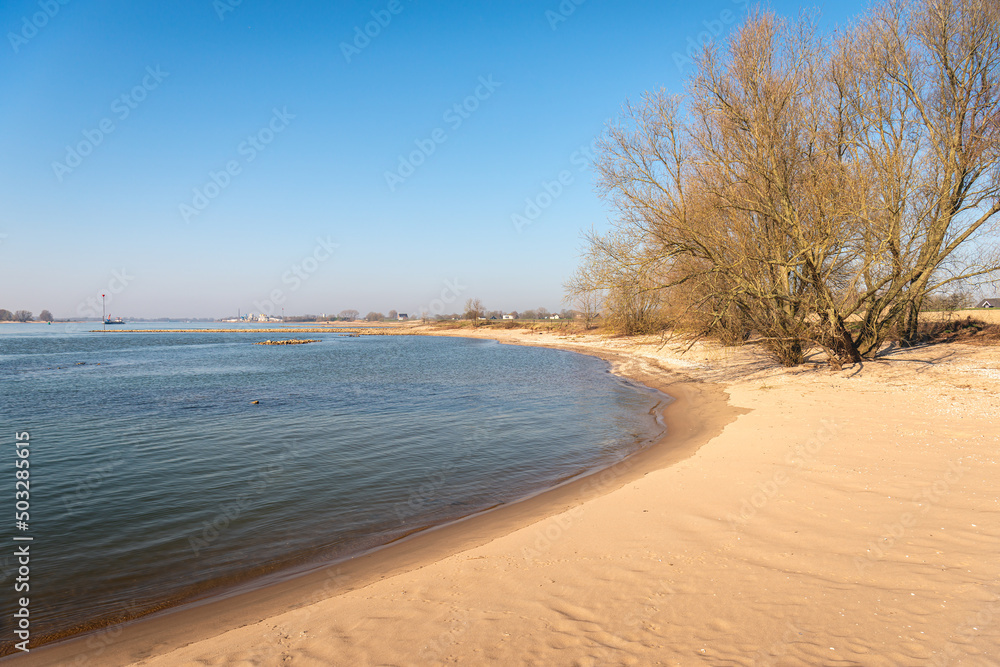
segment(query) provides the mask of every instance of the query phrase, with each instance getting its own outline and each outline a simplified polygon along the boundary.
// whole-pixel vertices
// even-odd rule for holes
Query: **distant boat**
[[[109,316],[109,317],[105,318],[104,323],[106,325],[123,324],[124,320],[120,317],[113,318]]]

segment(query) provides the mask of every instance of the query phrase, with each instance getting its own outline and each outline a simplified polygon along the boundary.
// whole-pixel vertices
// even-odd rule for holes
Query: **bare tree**
[[[971,295],[966,291],[958,290],[948,293],[931,295],[925,299],[923,310],[928,311],[947,311],[951,312],[971,308],[975,303]]]
[[[983,252],[997,240],[990,232],[1000,208],[1000,127],[997,114],[1000,103],[1000,6],[989,0],[924,1],[911,5],[893,2],[878,10],[854,35],[867,57],[858,63],[850,109],[863,120],[856,133],[862,161],[879,187],[874,210],[884,250],[872,254],[856,298],[863,323],[858,343],[862,355],[878,349],[888,329],[898,325],[904,340],[915,339],[921,305],[928,295],[952,284],[995,273],[1000,262],[995,252]]]
[[[620,212],[614,233],[590,239],[590,251],[570,292],[602,294],[606,310],[616,306],[615,328],[628,332],[660,303],[677,323],[682,312],[702,330],[738,339],[752,328],[783,363],[798,364],[811,343],[823,347],[834,365],[873,356],[894,331],[907,341],[915,337],[920,308],[929,294],[955,283],[993,274],[997,269],[995,222],[1000,211],[1000,34],[997,3],[986,0],[919,0],[883,6],[838,40],[822,36],[808,15],[792,23],[763,12],[755,15],[730,37],[725,51],[710,46],[699,59],[686,97],[648,93],[639,106],[626,105],[623,120],[609,128],[598,164],[601,190]],[[643,301],[654,294],[653,308]]]
[[[384,315],[382,313],[374,312],[370,312],[365,316],[365,320],[371,322],[381,321],[385,319]]]
[[[34,319],[32,311],[22,310],[18,310],[14,313],[13,318],[14,320],[20,322],[26,322],[31,321]]]
[[[341,310],[337,317],[346,320],[352,321],[357,320],[360,314],[359,311],[352,309]]]
[[[465,319],[472,320],[475,325],[479,326],[479,320],[483,318],[485,313],[485,308],[482,302],[479,298],[469,298],[465,305]]]
[[[586,329],[590,329],[592,323],[599,313],[602,305],[604,292],[599,274],[602,265],[589,255],[564,286],[567,301],[574,305],[581,314]]]
[[[659,310],[659,292],[661,288],[653,276],[659,265],[643,247],[641,239],[636,238],[635,230],[623,227],[604,235],[591,234],[588,238],[590,246],[582,264],[566,286],[568,295],[583,311],[587,326],[603,310],[608,326],[625,335],[651,332],[661,325]]]
[[[396,310],[390,310],[388,313],[388,318],[391,320],[395,320],[398,318],[398,314]]]
[[[43,309],[40,314],[38,318],[41,321],[50,322],[54,319],[52,315],[49,310]]]

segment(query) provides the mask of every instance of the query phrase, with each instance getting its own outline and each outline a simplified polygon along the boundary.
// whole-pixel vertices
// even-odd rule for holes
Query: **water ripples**
[[[612,463],[642,446],[660,428],[648,413],[662,397],[618,379],[597,359],[558,351],[500,345],[491,341],[416,337],[344,337],[317,333],[321,343],[275,347],[251,345],[260,337],[244,333],[72,334],[53,327],[4,327],[0,335],[0,416],[6,428],[31,431],[32,529],[39,557],[32,560],[33,625],[38,633],[56,635],[202,593],[283,567],[344,555],[388,541],[408,531],[523,497],[582,471]],[[0,461],[4,479],[13,479],[13,460]],[[9,580],[11,563],[0,561]]]

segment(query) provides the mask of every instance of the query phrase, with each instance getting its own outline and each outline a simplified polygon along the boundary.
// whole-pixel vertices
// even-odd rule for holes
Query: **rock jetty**
[[[287,340],[280,340],[274,341],[270,340],[254,343],[256,345],[289,345],[304,344],[316,342],[321,342],[317,339],[289,339]]]

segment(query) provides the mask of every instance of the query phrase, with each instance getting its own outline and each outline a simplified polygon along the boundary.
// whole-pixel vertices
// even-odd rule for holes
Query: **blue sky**
[[[416,312],[423,308],[458,312],[468,297],[480,297],[489,309],[564,308],[562,285],[578,262],[584,229],[605,229],[610,211],[595,193],[587,158],[590,145],[626,99],[660,87],[682,89],[684,50],[710,33],[722,38],[746,16],[746,3],[723,0],[690,3],[581,0],[508,2],[266,2],[262,0],[184,0],[170,3],[64,0],[6,0],[0,7],[0,124],[0,308],[52,311],[57,318],[90,313],[97,294],[108,293],[111,313],[134,317],[221,317],[237,312],[335,313],[345,309]],[[815,6],[829,25],[846,22],[863,4],[775,2],[769,6],[787,16]]]

